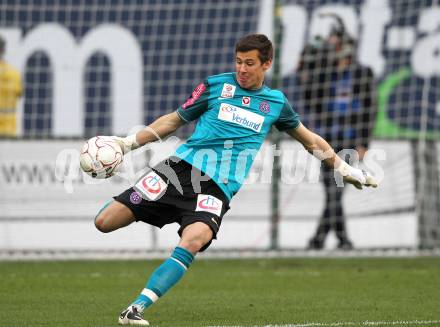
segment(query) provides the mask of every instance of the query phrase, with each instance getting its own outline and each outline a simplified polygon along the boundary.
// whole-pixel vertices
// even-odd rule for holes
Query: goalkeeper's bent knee
[[[104,204],[104,205],[98,212],[95,217],[94,220],[95,227],[102,232],[105,232],[105,230],[102,225],[98,222],[98,218],[103,211],[115,200],[111,200]]]

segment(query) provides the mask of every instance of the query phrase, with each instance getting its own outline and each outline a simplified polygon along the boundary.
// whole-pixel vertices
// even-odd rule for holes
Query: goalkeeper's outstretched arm
[[[345,182],[352,184],[357,188],[361,190],[363,186],[368,186],[377,187],[377,183],[372,175],[365,171],[353,167],[348,164],[338,156],[330,145],[319,135],[309,130],[301,124],[297,128],[288,130],[287,133],[301,143],[307,151],[322,161],[328,166],[335,169],[337,171],[342,175]]]
[[[158,118],[153,122],[142,130],[134,134],[125,137],[113,136],[113,139],[118,142],[121,147],[124,154],[140,147],[148,143],[157,141],[171,134],[176,131],[179,127],[185,124],[185,123],[179,116],[176,111],[171,113],[164,115]]]
[[[178,116],[177,112],[173,112],[162,116],[157,119],[152,123],[142,130],[134,134],[128,136],[124,138],[115,136],[113,136],[113,139],[118,142],[123,150],[124,154],[146,144],[152,142],[162,139],[176,131],[180,127],[186,123]]]

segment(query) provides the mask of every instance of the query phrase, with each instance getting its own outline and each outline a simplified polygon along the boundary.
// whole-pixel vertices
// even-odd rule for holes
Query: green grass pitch
[[[364,326],[366,321],[373,322],[375,326],[399,326],[440,326],[440,258],[432,257],[417,258],[360,258],[320,259],[316,258],[207,260],[196,260],[182,281],[145,313],[152,326],[264,326],[268,325],[295,326]],[[59,327],[116,326],[118,314],[140,291],[149,275],[161,261],[147,260],[143,261],[70,261],[44,262],[0,262],[0,326],[10,327],[39,326],[55,326]]]

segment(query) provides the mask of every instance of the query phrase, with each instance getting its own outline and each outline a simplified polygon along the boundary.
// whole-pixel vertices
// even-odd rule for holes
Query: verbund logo
[[[222,102],[218,115],[218,119],[236,124],[256,132],[260,132],[265,118],[262,116],[257,114],[238,107],[233,106]]]

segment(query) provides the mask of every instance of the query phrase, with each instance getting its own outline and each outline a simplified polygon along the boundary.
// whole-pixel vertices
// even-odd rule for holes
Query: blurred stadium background
[[[101,234],[93,227],[93,217],[106,200],[129,186],[145,165],[157,162],[192,131],[192,125],[184,128],[172,139],[133,156],[134,173],[128,167],[124,176],[93,184],[80,173],[77,157],[82,143],[86,138],[97,135],[127,135],[133,126],[147,124],[183,103],[197,84],[209,75],[234,70],[234,42],[242,35],[253,32],[262,32],[273,38],[280,31],[283,40],[278,49],[280,68],[271,74],[268,84],[277,81],[302,117],[307,118],[299,100],[295,80],[296,68],[302,48],[314,36],[328,33],[332,22],[318,14],[333,12],[342,18],[350,34],[358,40],[357,56],[360,62],[371,67],[375,74],[378,108],[371,150],[378,150],[373,171],[381,181],[379,189],[360,191],[350,187],[345,197],[349,233],[357,250],[371,251],[435,249],[440,247],[439,146],[440,130],[440,6],[435,0],[364,0],[326,1],[322,0],[250,1],[122,1],[80,1],[68,0],[16,1],[2,0],[0,4],[0,33],[7,41],[6,60],[21,71],[25,93],[18,107],[19,133],[17,139],[0,139],[0,258],[47,257],[71,258],[93,256],[141,257],[158,254],[173,247],[177,241],[176,226],[170,226],[160,233],[145,224],[137,224],[108,235]],[[271,155],[274,148],[270,140],[265,144],[253,168],[251,179],[233,201],[212,250],[240,254],[271,249],[279,251],[304,249],[316,226],[324,201],[322,186],[316,179],[316,166],[294,141],[281,139],[281,178],[279,194],[273,191]],[[327,249],[334,248],[337,240],[333,237],[327,243]],[[276,3],[279,7],[279,25],[274,14]]]

